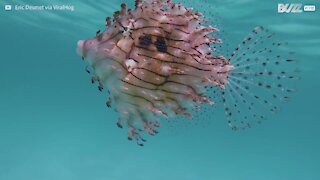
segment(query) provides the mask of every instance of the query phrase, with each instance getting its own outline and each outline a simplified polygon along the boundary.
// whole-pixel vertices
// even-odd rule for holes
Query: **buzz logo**
[[[278,13],[301,13],[303,12],[302,8],[302,4],[293,4],[295,3],[288,4],[290,3],[284,4],[280,4],[279,2],[278,7]]]
[[[279,3],[278,6],[278,13],[295,13],[310,12],[314,12],[316,8],[315,9],[315,5],[303,5],[300,3],[290,3],[282,4],[284,3]]]

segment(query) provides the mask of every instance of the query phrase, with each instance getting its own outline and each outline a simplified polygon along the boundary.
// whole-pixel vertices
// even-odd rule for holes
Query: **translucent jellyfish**
[[[273,34],[261,26],[256,27],[239,45],[229,57],[214,53],[216,45],[223,42],[215,35],[219,30],[207,24],[202,14],[181,4],[177,4],[169,0],[136,0],[134,9],[127,9],[127,5],[122,3],[119,11],[114,12],[113,18],[106,17],[106,31],[97,31],[96,36],[90,39],[79,41],[77,52],[93,71],[92,84],[97,82],[99,91],[107,90],[109,97],[106,103],[108,107],[113,107],[119,114],[119,118],[116,124],[119,128],[128,127],[128,140],[135,140],[141,147],[146,140],[142,137],[144,132],[153,135],[157,134],[160,126],[160,119],[164,118],[169,120],[178,116],[192,117],[194,110],[200,111],[204,104],[211,106],[223,106],[228,120],[228,124],[233,130],[244,129],[255,123],[260,123],[271,112],[277,112],[279,103],[289,98],[289,94],[295,90],[287,86],[287,81],[296,79],[295,73],[289,74],[293,68],[288,68],[287,64],[293,63],[293,59],[286,59],[272,52],[282,44],[271,41]],[[265,44],[271,42],[271,47]]]

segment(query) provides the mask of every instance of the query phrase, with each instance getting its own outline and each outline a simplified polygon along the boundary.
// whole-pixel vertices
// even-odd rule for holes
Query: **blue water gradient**
[[[223,114],[210,118],[211,123],[201,126],[162,127],[160,135],[147,138],[149,142],[142,148],[126,140],[126,132],[115,127],[117,114],[105,107],[106,95],[98,92],[97,87],[90,84],[90,78],[84,70],[85,65],[75,51],[77,41],[94,36],[97,30],[103,28],[105,16],[110,16],[119,6],[120,0],[98,0],[94,1],[82,0],[32,0],[26,1],[6,0],[0,2],[0,50],[1,54],[0,75],[0,180],[215,180],[320,180],[320,159],[320,120],[319,116],[320,88],[320,11],[295,14],[277,14],[277,4],[284,1],[229,0],[184,1],[189,5],[206,13],[213,13],[212,18],[218,18],[232,46],[236,46],[256,25],[263,25],[275,32],[279,38],[288,42],[292,51],[296,52],[295,58],[299,60],[299,68],[301,72],[301,79],[298,83],[298,91],[292,100],[284,105],[283,110],[262,125],[246,131],[234,132],[228,128]],[[75,11],[41,11],[4,11],[4,4],[67,4],[75,6]],[[314,4],[320,8],[320,1],[285,1],[294,3]],[[135,3],[127,1],[131,6]]]

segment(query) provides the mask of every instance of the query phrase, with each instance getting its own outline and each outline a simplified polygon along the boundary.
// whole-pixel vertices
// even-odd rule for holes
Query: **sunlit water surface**
[[[277,14],[278,1],[238,0],[187,1],[187,5],[204,12],[208,18],[216,19],[223,29],[231,47],[235,47],[256,25],[262,25],[275,32],[280,39],[289,43],[290,50],[295,52],[295,59],[298,59],[301,78],[297,85],[298,91],[290,102],[284,104],[283,110],[262,125],[246,131],[234,132],[229,129],[222,112],[210,118],[208,123],[197,126],[162,127],[158,136],[148,138],[148,143],[142,148],[126,140],[126,132],[115,127],[115,123],[118,115],[105,107],[105,94],[98,92],[96,86],[90,85],[90,78],[84,70],[85,65],[75,52],[76,42],[80,39],[86,39],[94,35],[97,30],[103,28],[105,16],[111,16],[113,11],[118,10],[120,4],[119,0],[73,1],[16,1],[1,1],[0,20],[1,54],[0,79],[0,180],[7,180],[171,180],[320,180],[319,163],[320,159],[319,122],[320,62],[320,30],[319,11],[299,14]],[[8,12],[3,9],[4,4],[67,4],[75,6],[75,11],[52,12],[46,11],[14,11]],[[302,1],[320,7],[319,1]],[[130,7],[135,3],[129,1]]]

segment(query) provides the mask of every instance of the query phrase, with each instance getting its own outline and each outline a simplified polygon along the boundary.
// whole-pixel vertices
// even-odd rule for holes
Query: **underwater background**
[[[256,25],[262,25],[275,32],[280,39],[289,43],[290,50],[295,52],[295,57],[299,62],[301,80],[297,81],[297,92],[289,102],[283,104],[283,111],[270,117],[267,122],[248,130],[235,132],[228,127],[223,113],[210,117],[198,126],[181,123],[169,127],[165,123],[160,130],[160,134],[154,137],[149,137],[145,147],[140,147],[127,140],[126,130],[116,128],[117,113],[105,107],[106,96],[105,92],[101,93],[90,83],[90,77],[84,70],[85,65],[75,51],[78,40],[92,37],[98,29],[104,29],[105,16],[111,16],[114,11],[118,10],[121,2],[117,0],[98,0],[94,1],[32,0],[27,1],[0,1],[0,49],[1,54],[0,75],[0,180],[156,180],[320,180],[320,116],[320,15],[318,9],[314,12],[283,14],[277,13],[277,3],[295,3],[312,4],[320,7],[319,1],[308,1],[209,0],[205,1],[185,0],[187,5],[203,12],[208,18],[217,19],[221,24],[231,47],[235,47]],[[5,11],[3,7],[7,4],[16,5],[50,5],[54,4],[74,5],[74,11]],[[128,5],[133,7],[134,2],[127,0]]]

